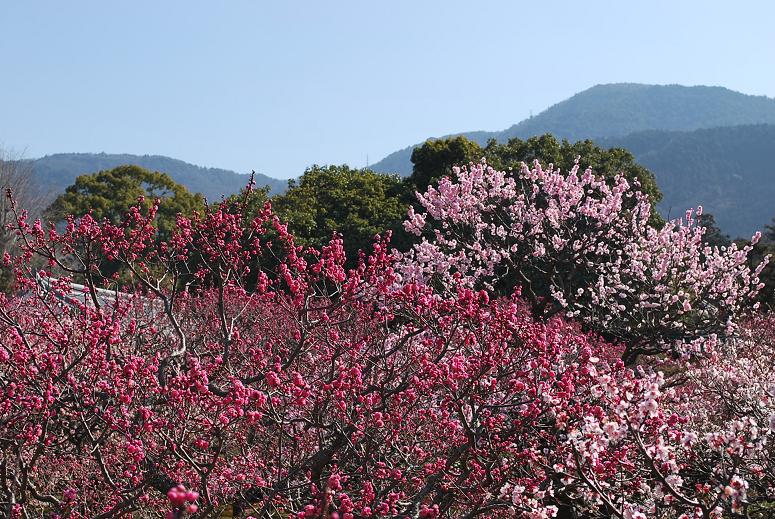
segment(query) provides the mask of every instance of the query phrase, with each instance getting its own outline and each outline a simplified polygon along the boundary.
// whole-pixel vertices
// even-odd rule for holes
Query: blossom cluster
[[[703,241],[704,228],[695,223],[703,208],[687,211],[686,217],[658,228],[651,224],[651,205],[647,196],[619,175],[610,184],[589,169],[580,173],[578,164],[568,173],[536,163],[531,168],[524,164],[520,171],[496,171],[484,162],[453,170],[454,176],[443,178],[437,186],[417,195],[425,213],[410,209],[405,228],[423,239],[408,254],[402,270],[405,280],[426,283],[436,279],[448,285],[482,286],[492,289],[504,284],[508,291],[518,286],[539,312],[547,316],[557,312],[582,321],[610,339],[627,343],[627,358],[667,351],[679,356],[703,352],[717,341],[732,334],[742,307],[764,286],[758,277],[768,258],[752,272],[745,263],[749,253],[760,237],[758,233],[747,247],[709,247]]]
[[[757,273],[744,266],[748,248],[715,249],[702,245],[702,229],[691,222],[651,228],[647,201],[620,177],[611,186],[586,173],[524,168],[518,175],[494,171],[482,164],[463,169],[419,197],[427,213],[410,212],[406,228],[428,238],[402,254],[383,235],[348,271],[341,235],[319,249],[300,247],[268,204],[251,216],[240,203],[222,203],[192,217],[179,216],[174,230],[162,238],[153,224],[158,203],[147,210],[133,209],[119,225],[85,216],[69,219],[62,228],[28,221],[21,212],[15,224],[23,254],[2,260],[15,273],[18,293],[0,297],[0,503],[6,517],[218,517],[370,518],[519,517],[532,519],[558,517],[681,518],[741,516],[765,512],[775,499],[775,459],[771,439],[775,426],[775,379],[770,366],[775,349],[775,321],[765,315],[744,319],[741,310],[758,286]]]

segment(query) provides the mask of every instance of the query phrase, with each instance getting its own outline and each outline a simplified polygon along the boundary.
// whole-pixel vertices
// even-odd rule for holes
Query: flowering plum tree
[[[444,297],[425,285],[406,284],[398,289],[387,243],[382,240],[356,270],[344,272],[341,240],[336,238],[320,252],[300,250],[268,208],[248,224],[226,204],[201,217],[182,218],[169,241],[158,241],[149,215],[134,210],[125,224],[98,223],[87,216],[60,232],[18,222],[27,256],[15,261],[19,284],[28,288],[27,297],[4,300],[0,319],[5,340],[1,353],[3,474],[0,487],[8,515],[113,516],[167,509],[170,515],[215,516],[227,507],[235,514],[262,517],[417,517],[533,514],[553,515],[557,499],[540,453],[556,448],[556,410],[567,407],[595,382],[592,367],[601,344],[563,321],[535,322],[518,299],[491,300],[486,293],[465,289]],[[70,299],[77,308],[62,306],[56,293],[71,290],[66,279],[52,280],[46,293],[33,280],[25,260],[36,254],[86,279],[92,297]],[[135,274],[138,285],[132,294],[117,293],[108,305],[94,290],[100,253],[122,263]],[[286,252],[274,272],[260,272],[254,291],[245,290],[245,278],[255,257],[272,250],[265,237],[271,229]],[[501,489],[512,481],[529,488],[523,497],[501,498]]]
[[[537,315],[546,316],[559,312],[582,321],[606,337],[626,344],[624,359],[630,364],[638,355],[668,352],[677,355],[696,353],[730,334],[740,310],[762,286],[758,276],[768,259],[751,272],[745,262],[751,247],[708,247],[702,240],[704,228],[695,224],[695,211],[688,210],[685,221],[674,221],[659,229],[649,226],[650,206],[648,198],[628,183],[624,177],[616,177],[611,186],[588,170],[580,173],[577,166],[567,173],[535,163],[532,169],[523,164],[519,172],[495,171],[484,162],[453,170],[456,178],[443,178],[437,187],[417,196],[426,212],[417,214],[412,208],[405,229],[425,238],[407,256],[403,270],[405,280],[493,288],[518,286],[532,303]]]
[[[640,224],[647,216],[638,196],[621,182],[609,189],[586,173],[581,179],[540,170],[522,171],[521,183],[536,186],[519,192],[514,180],[476,165],[455,184],[446,179],[420,199],[439,224],[433,238],[403,256],[392,250],[386,236],[347,271],[342,238],[336,235],[321,249],[299,247],[268,204],[253,218],[244,217],[244,203],[227,202],[190,217],[178,216],[175,228],[160,238],[154,222],[159,204],[132,209],[122,223],[70,217],[62,230],[16,216],[21,255],[2,259],[15,273],[22,293],[0,299],[0,505],[7,517],[216,517],[294,518],[577,517],[715,517],[755,513],[773,500],[771,373],[754,345],[773,342],[771,322],[764,318],[686,364],[666,382],[658,362],[632,369],[621,360],[628,353],[660,351],[730,331],[742,300],[756,289],[756,275],[743,268],[746,250],[699,249],[695,226],[650,230]],[[502,266],[516,268],[521,280],[507,296],[495,292]],[[616,330],[614,344],[585,330],[568,316]],[[123,286],[100,270],[106,259],[131,274],[131,285]],[[428,216],[412,214],[407,227],[420,233]],[[72,297],[73,279],[83,283],[84,297]],[[33,272],[35,258],[48,262],[46,272]],[[575,268],[596,282],[575,281]],[[479,247],[463,232],[472,224]],[[722,348],[737,348],[739,354],[725,356]]]
[[[602,408],[614,410],[611,414],[588,413],[582,423],[568,430],[573,454],[564,465],[574,467],[576,475],[568,474],[567,481],[579,476],[585,483],[584,492],[591,490],[590,499],[618,511],[618,516],[631,518],[674,517],[681,511],[681,517],[771,517],[775,485],[775,453],[771,438],[775,430],[775,388],[771,365],[773,350],[773,319],[767,315],[745,323],[736,339],[725,344],[720,354],[702,358],[681,372],[680,380],[666,386],[661,373],[643,374],[624,383],[604,384],[595,389],[610,403]]]

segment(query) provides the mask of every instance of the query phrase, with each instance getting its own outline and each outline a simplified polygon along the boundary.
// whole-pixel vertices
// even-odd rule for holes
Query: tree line
[[[529,164],[538,159],[568,172],[580,156],[582,168],[591,167],[595,173],[609,179],[621,173],[629,182],[636,182],[654,206],[663,198],[652,172],[637,163],[632,154],[623,148],[601,148],[589,140],[572,143],[558,140],[549,134],[524,140],[514,138],[503,144],[493,140],[482,146],[462,136],[428,141],[413,150],[412,157],[413,173],[405,178],[342,165],[325,166],[313,165],[296,180],[289,181],[288,189],[282,194],[269,198],[267,188],[252,189],[249,195],[250,211],[260,210],[266,200],[270,200],[274,210],[289,226],[299,243],[319,247],[326,243],[335,231],[346,236],[345,247],[352,266],[358,251],[367,249],[378,234],[390,231],[397,246],[406,249],[415,239],[404,231],[403,223],[408,206],[417,206],[415,192],[422,192],[452,171],[452,167],[476,163],[484,158],[490,166],[503,170],[518,170],[522,162]],[[90,212],[94,218],[118,222],[141,197],[147,208],[157,197],[163,200],[156,223],[162,231],[172,229],[177,213],[188,215],[204,208],[205,200],[162,172],[152,172],[132,164],[81,176],[49,205],[41,210],[39,202],[44,198],[35,193],[29,164],[6,157],[1,161],[3,187],[11,188],[24,207],[38,207],[38,214],[45,219],[61,222],[68,215],[81,216]],[[704,239],[709,245],[728,247],[733,241],[718,228],[712,214],[706,213],[697,217],[698,224],[706,228]],[[763,302],[772,305],[775,291],[775,268],[769,266],[762,275],[767,287],[758,298]],[[755,259],[761,259],[775,250],[775,233],[770,228],[755,249]],[[11,246],[16,238],[6,233],[0,238],[4,250]],[[655,209],[652,214],[652,224],[659,226],[665,223]],[[5,268],[3,286],[9,287],[9,273]],[[3,206],[1,216],[7,220],[9,209]],[[230,196],[231,201],[239,200],[245,193]]]

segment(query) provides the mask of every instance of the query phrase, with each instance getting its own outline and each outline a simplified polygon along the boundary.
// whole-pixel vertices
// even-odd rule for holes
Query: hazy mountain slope
[[[687,130],[761,123],[775,124],[775,99],[762,96],[745,95],[722,87],[666,85],[647,85],[626,83],[595,86],[551,107],[535,117],[525,120],[498,134],[499,140],[514,137],[524,138],[538,134],[547,133],[573,141],[589,138],[623,136],[631,133],[650,129],[671,130]]]
[[[749,96],[720,87],[665,85],[650,85],[623,83],[594,86],[550,107],[534,117],[522,121],[503,131],[491,132],[476,131],[462,134],[482,144],[490,138],[505,140],[514,137],[525,138],[546,133],[573,141],[589,138],[617,137],[644,130],[684,130],[763,123],[775,124],[775,99],[762,96]],[[391,154],[371,167],[377,171],[392,172],[407,175],[411,172],[410,156],[414,145]]]
[[[250,176],[223,169],[202,167],[164,156],[158,156],[122,154],[63,153],[46,156],[32,161],[37,183],[47,192],[54,193],[62,192],[68,186],[72,184],[77,176],[112,168],[126,164],[135,164],[151,170],[167,173],[177,182],[186,186],[190,191],[202,193],[211,201],[215,201],[226,195],[234,194],[247,185]],[[256,186],[269,185],[272,194],[284,191],[287,186],[287,181],[274,179],[265,175],[256,174]]]
[[[660,209],[661,214],[672,218],[682,216],[685,209],[702,204],[705,210],[713,214],[720,228],[733,237],[749,237],[775,217],[775,125],[752,125],[697,130],[689,132],[650,131],[636,133],[623,137],[598,140],[599,145],[624,147],[634,154],[638,162],[652,171],[664,196]]]

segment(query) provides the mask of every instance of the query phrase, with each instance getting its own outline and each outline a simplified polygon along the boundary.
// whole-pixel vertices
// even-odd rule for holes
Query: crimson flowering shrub
[[[535,452],[554,448],[555,410],[591,385],[590,369],[598,343],[565,322],[535,323],[518,300],[489,300],[487,294],[465,289],[445,298],[425,286],[407,284],[396,291],[392,257],[382,241],[356,271],[344,272],[341,240],[335,239],[319,253],[303,254],[268,210],[244,227],[241,215],[220,208],[202,218],[183,219],[168,242],[157,242],[150,218],[134,212],[124,227],[82,219],[60,233],[20,223],[26,249],[87,278],[96,276],[82,251],[100,250],[132,271],[140,286],[132,295],[117,293],[108,303],[102,297],[69,298],[75,309],[59,304],[71,285],[59,278],[44,292],[18,260],[19,283],[28,288],[27,296],[4,301],[1,324],[8,339],[2,350],[3,411],[2,432],[5,470],[16,477],[1,480],[9,516],[40,513],[89,517],[168,509],[172,515],[212,516],[228,505],[236,515],[313,517],[481,515],[550,513],[556,506],[544,502],[550,480]],[[243,288],[252,260],[267,250],[263,237],[272,229],[287,251],[272,275],[260,274],[254,291]],[[531,488],[524,497],[499,497],[509,481]],[[202,282],[179,290],[183,273]],[[61,255],[80,258],[66,265]]]
[[[336,235],[322,250],[299,248],[268,205],[249,219],[240,204],[222,204],[190,218],[178,217],[176,228],[162,240],[153,224],[157,208],[132,210],[122,224],[70,218],[61,230],[18,217],[17,227],[23,255],[3,261],[15,271],[20,293],[0,300],[0,505],[7,517],[216,517],[226,511],[237,517],[313,518],[410,517],[621,517],[716,517],[757,513],[774,498],[771,446],[774,382],[763,353],[773,350],[772,322],[766,318],[735,327],[736,312],[758,282],[738,261],[747,251],[699,249],[695,227],[657,231],[639,227],[645,214],[639,196],[621,182],[609,189],[587,174],[582,178],[524,171],[522,182],[537,183],[521,196],[505,175],[478,167],[457,186],[447,179],[420,199],[440,224],[432,238],[404,256],[390,249],[389,239],[379,239],[353,270],[346,270],[342,239]],[[612,276],[647,291],[644,298],[603,297],[594,282],[571,287],[590,291],[574,298],[550,291],[562,311],[552,311],[533,273],[553,263],[539,264],[541,239],[573,227],[589,251],[579,265],[609,284]],[[704,356],[666,360],[631,368],[622,361],[634,347],[584,331],[597,315],[615,312],[605,323],[617,330],[629,304],[659,300],[670,289],[666,309],[638,305],[643,322],[628,328],[628,337],[647,333],[652,346],[636,341],[638,352],[666,351],[668,344],[693,342]],[[499,200],[511,217],[544,211],[525,220],[546,231],[493,231],[511,240],[508,249],[496,249],[479,215],[493,216],[492,190],[476,186],[506,185]],[[648,270],[667,261],[663,276],[653,282],[631,271],[615,274],[616,243]],[[492,289],[502,261],[528,278],[505,296]],[[100,270],[106,262],[120,267],[133,284],[122,288]],[[465,238],[470,221],[482,246],[450,241],[453,231]],[[410,214],[409,228],[419,231],[426,216]],[[35,258],[48,262],[46,272],[33,272]],[[554,256],[555,271],[562,269],[565,256]],[[83,294],[74,293],[73,279],[83,283]],[[675,372],[666,381],[660,362]],[[476,192],[479,202],[459,194]]]

